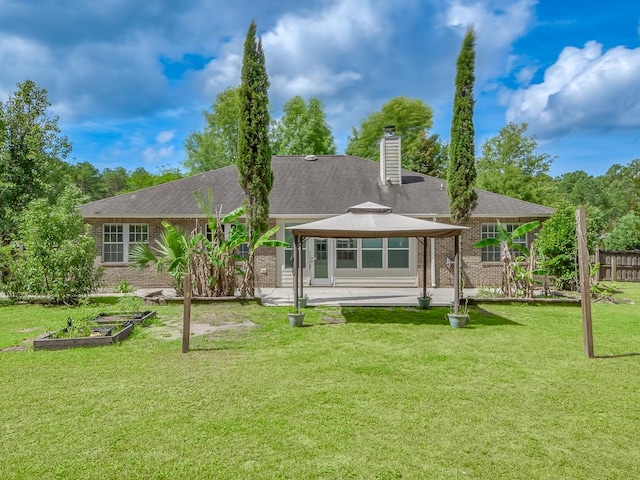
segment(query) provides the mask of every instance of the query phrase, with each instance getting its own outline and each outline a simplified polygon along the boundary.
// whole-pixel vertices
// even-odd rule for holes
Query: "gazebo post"
[[[455,235],[454,238],[454,299],[453,303],[454,313],[458,314],[459,310],[460,290],[460,251],[460,239],[459,235]]]
[[[303,245],[302,247],[303,241],[303,237],[300,237],[299,246],[298,244],[299,250],[298,254],[299,253],[298,257],[299,259],[298,264],[299,262],[299,279],[300,289],[299,293],[301,299],[304,297],[303,287],[304,283],[304,264],[302,261],[302,255]]]
[[[298,248],[300,244],[300,236],[294,236],[293,263],[293,269],[294,303],[294,307],[296,312],[298,312],[298,279],[299,271],[298,273],[299,253]]]
[[[427,294],[426,279],[427,263],[426,259],[427,251],[427,237],[423,237],[423,264],[422,287],[422,297],[425,298]]]

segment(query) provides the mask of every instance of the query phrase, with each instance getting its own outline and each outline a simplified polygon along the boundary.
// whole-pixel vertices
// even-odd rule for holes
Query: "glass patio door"
[[[329,240],[325,238],[314,238],[313,241],[312,271],[311,282],[312,285],[329,285],[332,283],[331,260]]]

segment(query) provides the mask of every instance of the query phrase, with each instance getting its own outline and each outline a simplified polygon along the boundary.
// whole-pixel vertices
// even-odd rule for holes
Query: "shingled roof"
[[[272,160],[274,183],[270,196],[270,215],[275,217],[298,216],[329,216],[341,214],[352,205],[367,202],[373,202],[389,206],[398,214],[415,216],[449,216],[446,182],[440,179],[402,169],[402,185],[384,185],[379,182],[379,163],[354,156],[335,155],[330,156],[318,156],[316,160],[306,160],[304,156],[275,156]],[[213,189],[215,209],[221,208],[224,214],[241,205],[243,194],[238,184],[237,168],[233,165],[142,190],[96,201],[80,206],[81,213],[87,218],[140,217],[158,218],[203,216],[193,195],[198,191],[204,195],[209,187]],[[548,217],[554,210],[547,207],[480,190],[478,190],[478,204],[472,216],[511,217]]]

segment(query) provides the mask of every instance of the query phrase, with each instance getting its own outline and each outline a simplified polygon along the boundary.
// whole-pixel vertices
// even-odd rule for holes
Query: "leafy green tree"
[[[395,134],[402,137],[402,159],[403,165],[409,165],[420,161],[412,156],[419,150],[416,144],[425,134],[432,125],[433,113],[431,107],[419,99],[401,96],[392,98],[379,111],[371,113],[362,121],[359,129],[352,128],[352,134],[349,138],[345,153],[352,155],[379,161],[379,142],[383,134],[384,128],[391,125],[395,126]]]
[[[322,103],[318,98],[311,98],[307,104],[302,96],[297,95],[291,98],[283,107],[284,114],[281,119],[274,122],[271,129],[272,150],[275,155],[304,155],[308,154],[327,155],[332,155],[336,153],[336,147],[334,139],[326,119]]]
[[[78,208],[82,195],[75,187],[67,187],[53,205],[43,198],[32,200],[24,211],[20,220],[17,241],[19,248],[14,253],[15,259],[10,266],[11,273],[4,287],[5,292],[16,298],[25,295],[48,295],[56,303],[74,304],[81,297],[95,290],[100,284],[102,270],[94,265],[97,250],[95,239],[91,234],[91,226],[83,224],[83,218]]]
[[[623,216],[609,235],[605,238],[604,243],[605,248],[612,250],[635,250],[640,249],[640,215],[638,212],[632,211]]]
[[[9,236],[16,233],[16,224],[23,210],[30,201],[39,198],[55,199],[59,195],[65,184],[64,177],[67,165],[64,161],[71,151],[71,144],[65,136],[60,135],[57,116],[52,115],[47,111],[50,106],[46,90],[38,87],[32,80],[17,84],[18,90],[12,93],[6,102],[0,102],[0,243],[7,240]]]
[[[558,202],[567,201],[576,207],[581,205],[598,207],[602,212],[609,228],[613,228],[620,218],[631,210],[635,210],[638,203],[638,197],[632,171],[626,167],[614,165],[603,175],[595,177],[583,171],[578,171],[566,173],[555,179]]]
[[[102,172],[101,176],[105,190],[106,197],[110,197],[125,192],[127,188],[127,183],[129,176],[128,171],[123,167],[117,167],[115,168],[105,168]]]
[[[606,208],[601,207],[607,219],[610,226],[616,221],[632,210],[637,211],[639,203],[640,193],[640,159],[637,159],[622,167],[613,164],[603,176],[599,177],[605,187],[608,203]]]
[[[143,167],[138,167],[131,172],[127,172],[126,186],[125,189],[127,191],[135,191],[155,185],[154,184],[154,175],[149,172]]]
[[[250,239],[257,239],[267,230],[269,210],[269,194],[273,185],[273,173],[271,167],[271,151],[269,139],[269,105],[268,92],[269,84],[261,40],[256,40],[256,25],[253,21],[248,30],[244,46],[240,91],[240,118],[238,138],[238,155],[236,164],[239,172],[239,183],[245,195],[244,202],[248,235]],[[248,260],[242,290],[243,295],[254,295],[255,285],[254,266],[252,261]]]
[[[563,289],[574,289],[577,284],[577,250],[575,206],[565,203],[557,208],[556,212],[544,222],[540,232],[536,239],[536,244],[545,256],[544,267],[555,279],[556,287]],[[600,237],[605,228],[605,223],[601,211],[596,207],[587,207],[587,244],[590,253],[594,253],[600,241]]]
[[[184,165],[191,174],[202,173],[207,171],[234,164],[237,158],[239,120],[240,122],[240,87],[230,87],[219,93],[212,105],[211,111],[203,112],[206,121],[206,125],[203,132],[195,132],[190,134],[185,141],[185,147],[187,155]]]
[[[409,152],[407,152],[407,162],[404,167],[409,170],[443,179],[445,179],[449,161],[448,150],[448,145],[440,139],[439,135],[435,134],[429,136],[423,131],[416,140],[414,144],[409,146]]]
[[[496,193],[523,200],[540,204],[550,204],[553,200],[552,195],[554,190],[553,179],[547,174],[554,159],[546,153],[538,153],[536,136],[526,136],[527,123],[517,124],[509,123],[499,131],[498,135],[486,141],[482,147],[482,155],[477,162],[477,187]]]
[[[581,170],[572,172],[568,172],[556,178],[555,181],[560,204],[567,202],[577,207],[581,205],[588,205],[597,206],[604,211],[608,208],[608,195],[604,184],[601,177],[594,177]]]
[[[450,158],[447,176],[447,187],[450,213],[453,223],[460,224],[466,221],[477,204],[477,194],[473,188],[476,178],[474,137],[475,133],[473,118],[474,111],[475,55],[475,44],[476,36],[473,27],[468,27],[457,61],[456,86],[454,101],[449,152]]]
[[[90,163],[85,161],[68,166],[70,176],[77,187],[89,201],[97,200],[105,197],[106,194],[101,173],[97,168]]]

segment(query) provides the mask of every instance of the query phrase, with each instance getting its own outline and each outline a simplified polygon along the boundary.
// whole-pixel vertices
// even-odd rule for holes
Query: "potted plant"
[[[298,308],[306,308],[307,306],[308,297],[306,294],[302,297],[298,298]]]
[[[305,313],[301,313],[298,309],[294,309],[292,312],[288,313],[289,322],[292,327],[302,327],[305,315]]]
[[[417,297],[419,303],[419,307],[422,309],[426,309],[430,308],[432,298],[429,292],[426,292]]]
[[[452,306],[452,311],[446,314],[449,321],[450,326],[453,328],[463,328],[469,323],[470,319],[468,304],[467,298],[463,300],[465,300],[463,305],[460,305],[458,313],[454,313]]]

